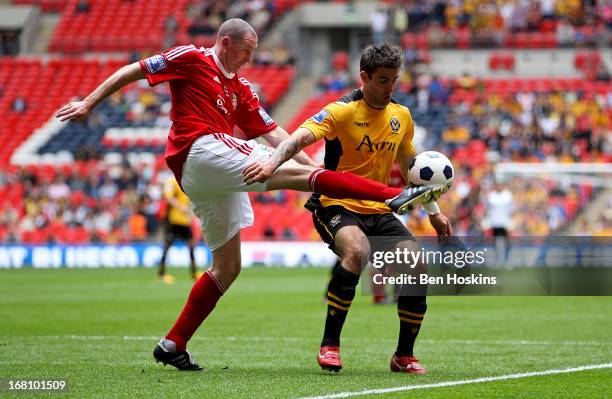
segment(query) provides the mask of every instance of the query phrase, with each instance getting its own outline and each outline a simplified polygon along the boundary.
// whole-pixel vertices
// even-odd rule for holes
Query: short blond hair
[[[239,41],[243,40],[247,36],[252,36],[257,40],[257,34],[254,28],[247,22],[242,19],[238,18],[233,18],[224,22],[220,27],[218,31],[217,38],[217,42],[220,42],[223,37],[227,36],[233,41]]]

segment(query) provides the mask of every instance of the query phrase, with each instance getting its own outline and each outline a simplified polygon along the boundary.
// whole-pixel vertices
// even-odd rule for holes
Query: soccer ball
[[[421,153],[416,156],[409,167],[408,175],[409,175],[410,182],[413,186],[445,184],[449,187],[452,183],[454,176],[454,169],[449,159],[444,155],[435,151],[427,151]]]

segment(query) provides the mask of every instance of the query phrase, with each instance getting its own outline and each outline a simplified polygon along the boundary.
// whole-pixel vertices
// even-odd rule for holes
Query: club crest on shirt
[[[259,107],[258,111],[262,119],[266,125],[267,126],[271,125],[274,121],[272,119],[268,114],[263,108]]]
[[[341,219],[341,215],[340,214],[336,214],[338,215],[333,216],[329,222],[329,227],[333,228],[340,223]]]
[[[397,134],[399,132],[400,128],[400,123],[398,119],[394,117],[391,117],[390,122],[390,126],[393,134]]]
[[[234,109],[236,109],[238,104],[238,99],[236,94],[234,93],[233,92],[232,99],[232,105]]]
[[[319,124],[321,124],[330,113],[327,110],[323,109],[316,114],[309,118]]]
[[[167,66],[165,61],[162,55],[158,54],[151,57],[144,59],[144,63],[149,73],[152,74],[158,72],[163,69]]]

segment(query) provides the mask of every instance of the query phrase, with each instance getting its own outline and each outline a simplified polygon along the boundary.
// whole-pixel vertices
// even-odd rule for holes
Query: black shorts
[[[508,237],[508,232],[506,228],[502,227],[495,227],[497,228],[493,228],[492,231],[494,237]]]
[[[415,241],[414,237],[402,222],[391,213],[373,214],[364,214],[352,212],[341,206],[335,205],[326,207],[320,206],[312,209],[314,226],[321,237],[335,253],[334,238],[337,232],[344,226],[358,226],[367,237],[390,237],[383,242],[390,248],[394,246],[399,242],[409,240]]]
[[[186,225],[182,225],[167,223],[166,228],[166,242],[173,242],[179,240],[188,242],[192,240],[193,234],[190,226]]]

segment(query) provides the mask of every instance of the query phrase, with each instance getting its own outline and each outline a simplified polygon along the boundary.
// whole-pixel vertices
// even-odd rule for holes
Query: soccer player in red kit
[[[383,184],[347,173],[340,173],[319,168],[305,153],[301,152],[277,170],[267,182],[252,182],[252,178],[243,175],[243,170],[252,164],[267,160],[273,149],[254,141],[260,135],[274,147],[290,136],[260,107],[258,98],[246,80],[237,76],[239,69],[250,61],[257,44],[257,34],[248,23],[240,19],[230,19],[220,26],[214,48],[198,48],[192,45],[180,46],[123,67],[112,75],[83,100],[67,104],[55,114],[62,121],[83,119],[102,100],[129,83],[146,78],[151,86],[168,81],[172,98],[171,127],[165,154],[166,161],[183,189],[192,202],[195,214],[199,217],[212,254],[212,266],[193,286],[185,306],[173,327],[155,348],[154,356],[157,361],[172,365],[181,370],[201,370],[186,349],[187,342],[210,313],[219,299],[237,277],[241,269],[240,230],[253,224],[254,218],[247,192],[286,189],[317,192],[333,198],[347,198],[366,199],[384,202],[395,211],[403,212],[414,204],[429,201],[440,193],[440,188],[431,186],[405,189],[390,188]],[[249,140],[238,139],[232,134],[236,125],[244,131]]]

